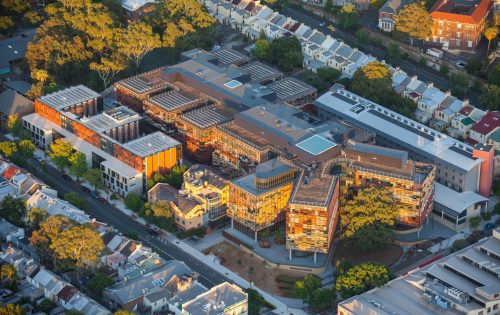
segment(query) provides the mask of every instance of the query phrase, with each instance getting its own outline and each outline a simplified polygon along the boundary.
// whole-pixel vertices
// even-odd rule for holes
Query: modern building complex
[[[284,221],[286,207],[292,191],[294,182],[297,174],[297,169],[289,163],[279,158],[276,158],[260,164],[256,167],[256,172],[231,181],[229,188],[229,192],[228,213],[231,218],[231,226],[253,236],[257,242],[259,235],[259,231],[268,228],[272,231],[281,226]]]
[[[43,149],[48,149],[51,143],[57,139],[62,138],[71,143],[75,149],[85,154],[88,166],[102,169],[104,184],[113,191],[123,196],[132,191],[142,194],[146,180],[150,178],[156,173],[164,173],[180,162],[182,155],[181,143],[160,132],[154,132],[141,137],[141,118],[138,114],[126,107],[122,106],[103,111],[100,95],[84,86],[80,85],[65,89],[41,97],[35,101],[35,113],[23,117],[25,129],[31,132],[33,141]]]
[[[452,0],[438,0],[430,10],[431,17],[434,23],[432,31],[432,42],[440,45],[445,49],[474,50],[478,44],[481,38],[483,30],[488,22],[486,21],[492,7],[492,0],[476,0],[472,1]]]
[[[449,187],[458,192],[471,191],[489,196],[491,186],[486,185],[491,182],[494,173],[482,170],[488,169],[493,161],[493,156],[485,158],[484,151],[470,146],[394,112],[360,97],[346,90],[341,86],[334,86],[331,91],[324,94],[316,100],[315,104],[321,118],[337,117],[377,133],[377,143],[389,147],[407,150],[411,159],[418,162],[430,163],[437,166],[436,181]]]
[[[338,315],[364,315],[409,314],[498,314],[500,305],[500,281],[498,277],[498,266],[500,262],[500,230],[493,231],[493,236],[481,240],[477,243],[443,258],[427,266],[413,270],[408,274],[395,279],[383,286],[345,300],[338,305]]]

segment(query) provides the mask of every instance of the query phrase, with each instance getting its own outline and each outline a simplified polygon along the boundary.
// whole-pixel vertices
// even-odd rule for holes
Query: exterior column
[[[234,220],[231,216],[231,228],[234,228]]]
[[[290,249],[289,252],[289,261],[293,260],[292,259],[292,249]]]
[[[317,253],[318,252],[314,251],[314,261],[315,265],[317,261]]]
[[[257,243],[258,239],[258,233],[256,230],[254,234],[256,236],[254,237],[255,243]]]

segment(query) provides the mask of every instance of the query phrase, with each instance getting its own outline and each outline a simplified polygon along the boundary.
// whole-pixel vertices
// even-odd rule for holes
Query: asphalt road
[[[332,33],[328,28],[328,23],[323,26],[319,25],[325,22],[323,18],[315,16],[311,13],[306,13],[291,7],[285,6],[283,9],[283,14],[305,24],[314,29],[321,31],[325,34],[332,34],[333,38],[341,39],[346,43],[351,45],[357,41],[354,35],[337,28]],[[396,61],[387,61],[395,66],[399,66],[404,71],[410,75],[417,75],[420,80],[424,82],[433,82],[438,87],[444,90],[450,89],[448,80],[443,78],[438,72],[431,71],[426,68],[409,61],[400,59]],[[363,47],[362,51],[375,57],[380,60],[385,60],[386,58],[386,51],[376,46],[368,44]],[[468,99],[477,104],[477,95],[469,91]]]
[[[111,205],[104,205],[88,193],[81,190],[80,185],[76,182],[63,179],[62,174],[55,168],[47,164],[43,166],[37,161],[33,159],[30,161],[33,173],[42,180],[47,181],[52,187],[62,194],[73,191],[86,200],[88,208],[84,211],[99,221],[112,226],[122,233],[135,232],[146,245],[151,247],[160,254],[161,257],[167,260],[179,260],[184,262],[194,271],[200,275],[199,280],[204,286],[211,287],[226,281],[232,282],[219,272],[213,269],[197,259],[188,254],[167,240],[161,240],[151,237],[147,232],[147,228],[135,221],[118,209]]]

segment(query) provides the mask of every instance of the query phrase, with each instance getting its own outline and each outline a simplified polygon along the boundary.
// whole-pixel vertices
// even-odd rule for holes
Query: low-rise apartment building
[[[486,0],[465,1],[457,0],[439,0],[434,4],[430,10],[430,14],[433,21],[432,36],[429,40],[445,49],[453,49],[474,51],[482,36],[482,30],[486,27],[487,21],[492,5],[492,0]]]

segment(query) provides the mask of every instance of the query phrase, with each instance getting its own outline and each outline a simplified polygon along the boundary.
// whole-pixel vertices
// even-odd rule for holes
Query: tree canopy
[[[373,263],[365,263],[353,267],[349,269],[344,273],[339,275],[336,280],[336,289],[344,299],[348,298],[355,295],[361,294],[373,288],[382,286],[392,279],[392,274],[384,265]]]
[[[17,151],[18,149],[16,143],[9,141],[2,141],[4,142],[0,142],[0,153],[4,156],[8,158],[12,157]]]
[[[80,152],[74,152],[68,159],[68,160],[70,164],[70,172],[76,176],[78,178],[84,175],[87,171],[87,167],[86,158],[85,154],[84,154]]]
[[[4,305],[1,305],[0,308],[0,315],[24,315],[25,313],[25,312],[21,307],[20,305],[14,304],[8,304]]]
[[[487,109],[492,111],[496,111],[500,110],[500,87],[499,85],[491,84],[485,84],[483,87],[483,93],[479,96],[478,101],[478,102],[482,108]]]
[[[60,260],[71,260],[75,262],[76,266],[81,268],[86,265],[93,266],[97,262],[99,255],[104,248],[104,244],[99,234],[94,230],[89,227],[83,226],[76,226],[61,232],[57,238],[52,240],[50,247]]]
[[[70,164],[70,158],[73,153],[73,148],[71,144],[63,139],[58,139],[50,144],[50,150],[49,155],[52,160],[61,171]]]
[[[282,70],[287,72],[297,68],[301,68],[303,64],[303,59],[302,48],[299,41],[294,35],[290,37],[282,37],[275,39],[270,42],[266,39],[260,39],[256,42],[256,46],[253,52],[256,57],[276,66]]]
[[[4,218],[13,224],[17,226],[23,226],[23,219],[26,214],[26,208],[24,199],[14,197],[9,195],[6,195],[0,204],[0,217]]]
[[[294,288],[294,295],[299,298],[303,300],[303,302],[309,305],[316,311],[322,310],[332,305],[335,294],[334,288],[329,288],[321,289],[322,285],[320,279],[315,276],[310,275],[306,275],[303,280],[296,282]]]
[[[423,4],[419,3],[413,3],[406,6],[397,13],[394,17],[395,27],[397,31],[407,34],[411,40],[416,39],[424,40],[428,38],[432,35],[432,30],[433,22],[431,18],[429,13]]]
[[[92,168],[92,169],[87,170],[85,174],[84,175],[85,180],[87,180],[94,188],[95,189],[100,189],[104,187],[102,181],[102,172],[100,169],[96,168]]]
[[[339,18],[339,24],[344,28],[350,30],[354,30],[358,28],[359,26],[359,16],[354,5],[355,4],[347,4],[342,7],[338,16]]]

